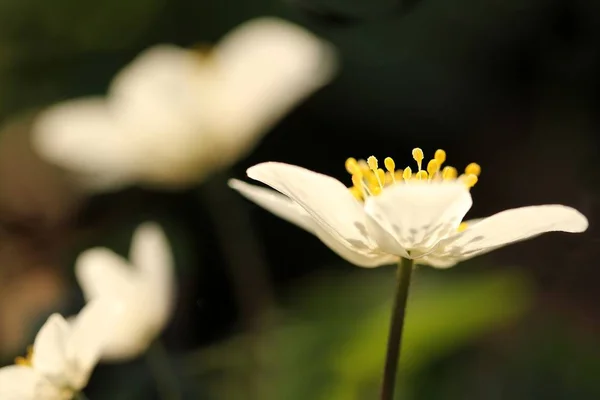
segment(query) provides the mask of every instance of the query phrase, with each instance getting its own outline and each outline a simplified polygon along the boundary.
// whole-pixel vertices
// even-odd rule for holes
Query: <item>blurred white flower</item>
[[[59,313],[51,315],[37,335],[33,346],[29,351],[27,358],[17,358],[16,365],[0,368],[0,400],[70,400],[86,386],[112,328],[111,319],[115,311],[110,303],[95,301],[87,304],[78,315],[67,322]]]
[[[199,181],[215,170],[228,166],[247,154],[266,132],[294,106],[331,80],[335,70],[335,60],[333,48],[303,28],[275,18],[261,18],[245,23],[227,35],[210,51],[190,50],[168,45],[156,46],[144,52],[114,78],[106,98],[87,98],[58,104],[41,113],[34,127],[33,147],[46,159],[79,175],[83,184],[93,190],[105,190],[135,183],[172,187],[185,186]]]
[[[400,257],[414,259],[416,263],[441,268],[451,267],[459,262],[515,242],[525,240],[549,231],[580,232],[587,230],[588,220],[575,209],[561,205],[546,205],[525,207],[507,210],[480,220],[461,222],[473,204],[469,189],[477,182],[480,168],[475,162],[466,167],[465,174],[458,176],[456,169],[449,166],[442,168],[447,153],[440,149],[426,167],[422,170],[423,152],[416,148],[412,153],[419,167],[415,174],[410,167],[396,171],[392,158],[386,158],[384,171],[373,156],[367,162],[350,159],[345,164],[354,184],[350,189],[336,179],[292,165],[270,162],[257,165],[247,170],[248,176],[274,188],[278,192],[234,180],[229,181],[231,187],[266,209],[314,234],[339,255],[354,264],[364,267],[375,267],[397,262]]]
[[[146,223],[135,229],[130,252],[131,263],[107,248],[95,248],[87,250],[80,255],[76,262],[76,276],[87,300],[101,298],[115,304],[120,311],[115,316],[113,322],[115,328],[112,336],[108,339],[101,358],[107,361],[129,360],[143,354],[152,342],[159,336],[171,317],[175,295],[174,284],[174,263],[168,242],[161,228],[153,223]]]

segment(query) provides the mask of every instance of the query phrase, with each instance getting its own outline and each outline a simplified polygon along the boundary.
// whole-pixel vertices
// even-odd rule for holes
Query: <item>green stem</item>
[[[384,372],[380,400],[393,400],[398,366],[400,355],[402,335],[405,316],[406,305],[414,262],[410,259],[402,258],[398,264],[396,290],[391,319]]]
[[[82,392],[76,393],[75,400],[89,400],[87,396]]]
[[[171,366],[167,351],[159,340],[155,340],[149,348],[146,354],[147,363],[155,380],[157,391],[161,400],[181,400],[182,396],[179,389],[179,382]]]

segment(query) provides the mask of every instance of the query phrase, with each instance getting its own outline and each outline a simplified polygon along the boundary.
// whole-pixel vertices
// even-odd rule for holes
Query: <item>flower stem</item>
[[[412,259],[401,258],[398,264],[396,292],[392,312],[388,341],[383,379],[381,390],[381,400],[393,400],[397,373],[398,364],[400,357],[401,344],[406,306],[413,267],[414,263]]]
[[[170,364],[170,361],[167,352],[162,343],[158,340],[155,340],[149,348],[146,354],[146,360],[156,383],[156,388],[160,399],[165,400],[181,400],[182,398],[179,388],[178,380]]]
[[[87,396],[82,392],[76,393],[75,400],[89,400]]]

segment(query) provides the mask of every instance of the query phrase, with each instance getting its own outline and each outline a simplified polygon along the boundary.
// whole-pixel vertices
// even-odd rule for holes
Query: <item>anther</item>
[[[434,159],[437,161],[440,167],[446,160],[446,153],[444,150],[440,149],[439,149],[435,151]]]
[[[442,173],[442,178],[445,180],[451,180],[456,179],[458,175],[457,172],[456,168],[449,166],[447,166],[443,168]]]
[[[410,167],[407,167],[403,172],[402,176],[405,181],[409,181],[412,177],[412,171]]]
[[[458,232],[461,232],[467,229],[468,227],[468,223],[466,222],[461,222],[457,229]]]
[[[481,167],[476,163],[470,163],[465,169],[465,174],[469,175],[471,174],[477,176],[479,176],[481,173]]]
[[[392,173],[395,171],[395,164],[394,160],[390,157],[386,157],[384,160],[384,164],[387,170],[388,171]]]
[[[372,156],[370,156],[369,158],[368,156],[367,163],[368,165],[371,170],[376,171],[378,168],[378,161],[376,157]]]
[[[354,187],[349,188],[350,193],[358,200],[361,201],[363,200],[363,193],[362,189],[356,186],[352,186]]]
[[[427,167],[427,171],[430,177],[433,178],[435,174],[439,171],[440,166],[439,162],[435,159],[433,159],[429,161]]]
[[[359,172],[360,168],[356,159],[352,157],[351,157],[346,160],[345,165],[346,170],[349,174],[353,175]]]
[[[477,182],[478,181],[478,177],[477,176],[473,174],[470,174],[463,177],[465,183],[468,188],[472,188]]]
[[[419,180],[426,180],[428,179],[428,175],[427,171],[423,170],[421,170],[416,173],[416,178]]]
[[[420,171],[422,166],[422,161],[424,157],[424,155],[422,149],[418,148],[414,148],[412,151],[412,155],[414,159],[417,163],[418,167],[418,171]]]

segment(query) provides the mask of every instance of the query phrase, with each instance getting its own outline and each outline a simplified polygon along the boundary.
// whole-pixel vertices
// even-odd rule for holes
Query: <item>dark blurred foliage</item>
[[[412,399],[597,399],[600,393],[595,377],[600,371],[600,327],[597,211],[600,170],[596,163],[599,152],[600,2],[579,0],[413,0],[402,3],[385,0],[260,0],[232,1],[146,0],[89,2],[1,0],[0,5],[0,116],[11,123],[0,139],[0,241],[13,244],[17,255],[2,262],[9,269],[25,253],[24,269],[66,267],[71,287],[63,312],[76,312],[83,302],[72,277],[71,266],[78,251],[92,245],[107,245],[126,255],[129,237],[136,224],[150,218],[162,223],[173,244],[179,268],[180,295],[178,311],[164,338],[177,367],[183,352],[227,341],[234,334],[252,329],[265,302],[291,297],[306,277],[325,268],[343,275],[364,274],[343,263],[315,238],[248,203],[224,188],[227,176],[243,177],[246,167],[264,160],[284,161],[343,178],[345,157],[392,156],[400,163],[418,145],[430,155],[437,148],[445,148],[452,164],[460,166],[476,160],[484,167],[481,181],[473,190],[475,204],[470,216],[480,217],[514,206],[558,202],[579,208],[591,221],[590,231],[580,236],[553,234],[503,250],[452,271],[439,272],[439,278],[494,269],[519,270],[533,279],[537,294],[526,317],[492,333],[474,337],[414,375]],[[291,114],[266,137],[255,153],[231,170],[185,192],[161,192],[134,188],[85,200],[59,172],[37,160],[27,147],[27,117],[15,123],[12,117],[69,97],[104,92],[111,76],[141,50],[155,43],[171,42],[186,46],[213,41],[242,21],[260,15],[277,15],[302,24],[339,47],[343,69],[337,80]],[[89,389],[90,398],[150,399],[153,385],[142,361],[124,365],[99,367]],[[270,266],[263,277],[239,269],[240,259],[259,268]],[[208,391],[186,382],[190,398],[206,398]],[[306,385],[315,385],[322,376],[306,378]]]

